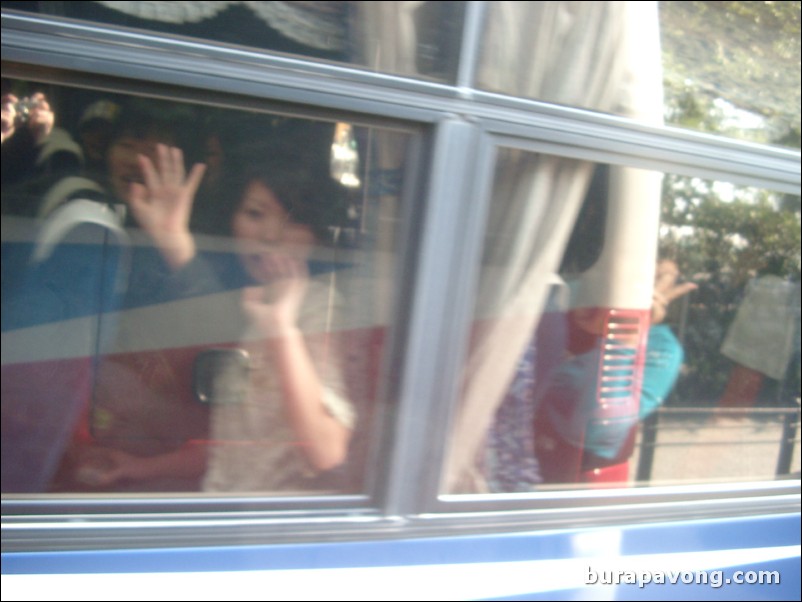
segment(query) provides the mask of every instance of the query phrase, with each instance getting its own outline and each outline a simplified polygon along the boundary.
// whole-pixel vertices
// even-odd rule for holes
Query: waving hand
[[[152,237],[168,263],[176,269],[188,263],[195,256],[195,245],[189,230],[189,220],[195,195],[206,168],[205,164],[196,164],[187,176],[185,169],[182,149],[159,144],[157,148],[157,159],[156,166],[147,156],[139,155],[138,160],[143,176],[144,184],[132,183],[129,199],[132,212],[140,226]]]

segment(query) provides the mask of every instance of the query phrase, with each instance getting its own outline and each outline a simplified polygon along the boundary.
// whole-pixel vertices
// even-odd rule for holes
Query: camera
[[[15,127],[19,127],[27,123],[29,119],[31,111],[35,109],[38,105],[38,101],[34,100],[29,97],[25,97],[14,103],[15,117]]]

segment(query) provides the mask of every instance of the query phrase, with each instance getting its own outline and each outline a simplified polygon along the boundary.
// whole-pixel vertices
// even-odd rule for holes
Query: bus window
[[[233,2],[223,3],[171,1],[147,2],[92,2],[48,3],[4,2],[2,7],[38,12],[111,25],[250,47],[326,61],[334,61],[380,72],[450,82],[455,81],[466,2]]]
[[[363,491],[377,412],[381,370],[395,297],[398,215],[409,132],[341,121],[212,107],[15,80],[4,80],[2,329],[3,493],[200,492],[284,495]]]
[[[614,486],[784,478],[799,471],[800,227],[799,197],[638,169],[601,165],[506,148],[499,150],[470,339],[444,477],[446,492],[531,492],[550,488]]]

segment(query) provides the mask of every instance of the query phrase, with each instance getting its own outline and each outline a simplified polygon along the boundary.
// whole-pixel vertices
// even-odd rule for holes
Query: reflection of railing
[[[800,407],[798,401],[795,408],[662,408],[643,421],[639,446],[640,450],[636,478],[638,482],[647,482],[651,480],[657,448],[698,446],[749,445],[779,445],[775,475],[779,477],[790,473],[795,445],[799,444]],[[729,437],[710,441],[666,441],[658,442],[658,433],[686,430],[695,426],[701,428],[705,419],[723,418],[739,418],[777,423],[782,425],[779,441],[775,438],[769,439],[749,439]],[[717,432],[742,430],[755,424],[751,422],[742,424],[717,424],[715,428]],[[665,420],[670,418],[686,418],[687,422],[683,424],[666,424]]]

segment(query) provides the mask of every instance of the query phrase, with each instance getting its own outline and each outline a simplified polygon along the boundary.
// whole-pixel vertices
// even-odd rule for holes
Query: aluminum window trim
[[[445,113],[462,115],[466,119],[480,120],[487,131],[501,135],[545,139],[590,150],[603,149],[613,155],[620,152],[650,168],[715,179],[737,179],[739,183],[762,186],[790,193],[799,191],[801,151],[752,143],[668,126],[649,125],[621,117],[461,87],[375,73],[349,67],[228,48],[146,34],[110,30],[95,26],[58,22],[51,18],[3,13],[3,59],[69,70],[79,69],[102,75],[134,78],[250,96],[433,124]]]
[[[483,26],[487,8],[487,2],[483,0],[466,2],[462,41],[459,58],[459,64],[456,82],[456,86],[467,94],[476,87],[475,85],[477,66],[479,62],[483,31]]]
[[[479,127],[456,116],[447,116],[436,127],[424,223],[424,232],[420,245],[411,318],[408,331],[405,364],[407,368],[402,377],[396,439],[399,444],[389,465],[388,510],[393,514],[408,515],[425,511],[437,490],[448,416],[454,398],[467,329],[471,299],[460,291],[467,291],[466,257],[473,256],[472,249],[482,244],[472,233],[475,228],[475,208],[482,203],[473,192],[478,187],[475,168],[479,155],[488,148]]]
[[[266,545],[293,543],[368,541],[422,537],[447,537],[465,535],[529,533],[544,533],[560,530],[666,524],[690,521],[733,520],[739,518],[757,519],[772,516],[798,516],[800,505],[798,488],[785,491],[777,489],[712,500],[689,500],[656,498],[641,504],[614,504],[565,508],[511,508],[495,499],[492,506],[485,505],[479,510],[455,509],[451,511],[407,516],[352,516],[332,513],[315,517],[302,516],[290,517],[276,515],[191,517],[176,520],[174,515],[105,517],[75,517],[45,516],[3,520],[3,552],[48,552],[68,550],[87,550]]]

